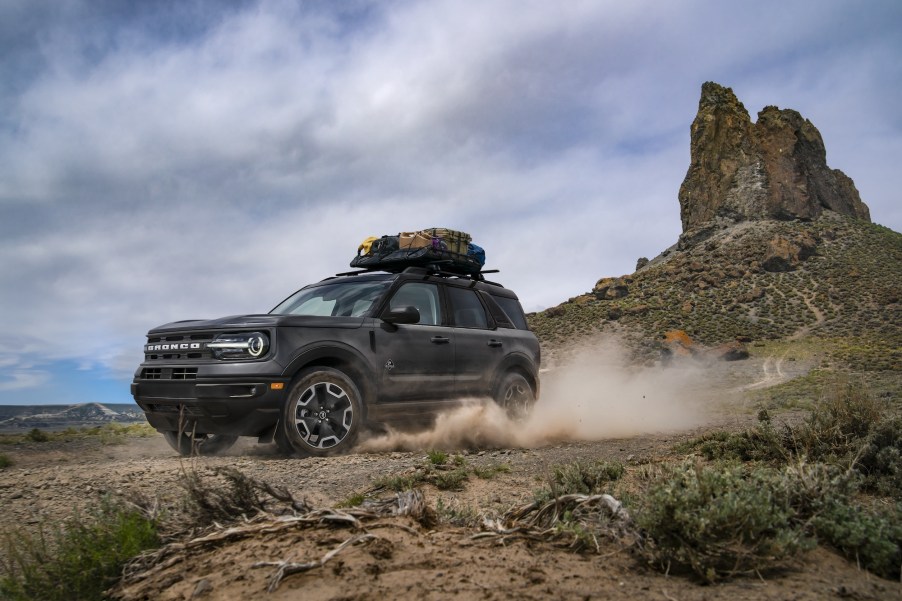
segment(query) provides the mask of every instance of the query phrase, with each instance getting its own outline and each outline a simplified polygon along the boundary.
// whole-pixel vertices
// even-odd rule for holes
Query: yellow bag
[[[371,236],[367,238],[359,245],[358,250],[358,256],[365,255],[369,255],[371,251],[372,243],[380,238]]]

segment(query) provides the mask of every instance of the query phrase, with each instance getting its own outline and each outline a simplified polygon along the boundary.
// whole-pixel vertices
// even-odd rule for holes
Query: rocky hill
[[[13,406],[0,406],[0,432],[13,432],[35,428],[57,430],[73,427],[95,426],[111,423],[125,424],[145,421],[144,414],[136,404],[116,404],[84,403],[73,405]]]
[[[691,157],[689,170],[679,192],[682,222],[684,235],[696,229],[709,227],[713,222],[767,219],[813,219],[828,211],[869,221],[869,210],[861,200],[853,181],[841,171],[829,168],[826,163],[826,150],[820,134],[815,126],[796,111],[769,106],[759,112],[757,122],[752,123],[745,108],[730,89],[711,82],[703,84],[698,113],[691,126]]]
[[[757,340],[814,338],[830,357],[857,370],[902,370],[902,234],[871,223],[867,206],[861,201],[851,179],[826,165],[824,145],[816,128],[796,111],[765,107],[754,125],[730,89],[706,82],[691,133],[692,159],[679,195],[684,230],[679,242],[650,261],[640,258],[635,274],[600,279],[591,291],[530,317],[532,326],[550,353],[577,337],[615,329],[632,341],[637,355],[647,362],[660,358],[666,333],[681,330],[697,343],[711,347],[725,344],[728,351]]]

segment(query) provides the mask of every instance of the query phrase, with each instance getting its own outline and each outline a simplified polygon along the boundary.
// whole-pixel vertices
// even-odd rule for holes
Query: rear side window
[[[488,321],[485,310],[477,295],[473,290],[457,288],[449,285],[447,288],[449,294],[451,305],[454,325],[458,327],[484,329],[488,329]]]
[[[529,330],[525,315],[519,301],[513,298],[503,297],[491,295],[491,297],[503,310],[513,324],[519,329]]]

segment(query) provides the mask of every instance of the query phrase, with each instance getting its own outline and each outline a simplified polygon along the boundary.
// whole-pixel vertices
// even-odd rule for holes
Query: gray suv
[[[240,436],[255,436],[263,443],[275,442],[285,453],[327,455],[349,451],[363,428],[384,424],[423,421],[467,398],[491,398],[505,409],[514,424],[528,413],[539,394],[540,348],[515,294],[481,275],[461,276],[426,267],[409,267],[394,273],[368,271],[337,275],[297,291],[267,314],[174,322],[150,330],[144,350],[145,359],[136,372],[130,391],[150,422],[180,454],[213,454],[229,448]]]

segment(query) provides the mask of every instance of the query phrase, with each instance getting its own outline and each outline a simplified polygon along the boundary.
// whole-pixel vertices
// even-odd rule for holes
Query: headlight
[[[270,348],[268,335],[261,332],[251,332],[249,333],[235,333],[221,334],[215,337],[213,341],[207,344],[208,348],[212,350],[213,356],[218,359],[255,359],[264,356]]]

